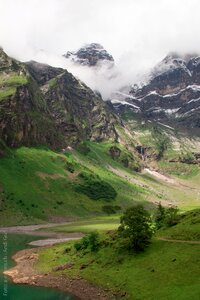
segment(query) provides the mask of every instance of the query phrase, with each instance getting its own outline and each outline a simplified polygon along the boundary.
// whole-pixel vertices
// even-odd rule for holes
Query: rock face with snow
[[[185,57],[181,57],[174,53],[169,55],[155,67],[151,73],[149,81],[143,87],[139,88],[136,86],[130,88],[128,92],[124,93],[123,91],[115,93],[113,96],[112,102],[115,108],[120,112],[128,108],[135,112],[139,113],[146,119],[158,121],[162,120],[175,122],[180,125],[194,127],[200,127],[200,57],[196,55],[189,55]]]
[[[69,145],[74,145],[83,140],[95,140],[95,141],[108,140],[116,141],[118,137],[115,129],[116,117],[111,113],[106,104],[99,95],[95,94],[92,90],[66,70],[35,62],[22,63],[9,57],[1,48],[0,51],[0,139],[1,143],[0,148],[0,156],[1,150],[6,145],[10,147],[17,147],[23,145],[30,146],[41,145],[47,145],[52,148],[63,148]]]
[[[96,66],[100,63],[105,62],[109,63],[112,65],[114,62],[113,56],[109,54],[103,47],[103,46],[97,43],[90,43],[92,44],[88,44],[80,48],[79,50],[75,51],[69,51],[65,54],[63,56],[68,59],[69,59],[73,62],[81,65],[92,66]]]

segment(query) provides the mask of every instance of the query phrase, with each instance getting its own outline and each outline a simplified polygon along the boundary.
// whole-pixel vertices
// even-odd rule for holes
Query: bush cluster
[[[166,208],[161,205],[161,203],[159,203],[157,209],[155,216],[155,221],[157,229],[159,229],[162,227],[170,227],[175,225],[179,222],[180,218],[179,211],[177,207],[172,207],[174,206],[168,207]]]
[[[93,252],[98,251],[99,247],[100,247],[99,234],[96,232],[91,232],[85,236],[79,241],[74,244],[74,249],[75,247],[76,251],[84,250],[88,250]]]
[[[102,207],[102,211],[107,214],[115,214],[122,209],[121,208],[121,207],[117,205],[105,205],[103,206]]]
[[[117,193],[113,187],[108,183],[102,180],[97,176],[92,175],[94,174],[89,174],[85,172],[81,172],[79,175],[79,177],[83,179],[85,181],[81,184],[80,184],[76,187],[76,191],[80,193],[82,193],[86,195],[90,198],[94,200],[104,199],[105,200],[109,201],[115,199],[117,195]]]

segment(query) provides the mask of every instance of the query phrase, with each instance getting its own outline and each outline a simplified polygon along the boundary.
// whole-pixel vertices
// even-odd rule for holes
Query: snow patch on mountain
[[[139,111],[140,111],[140,107],[137,106],[133,104],[126,101],[121,101],[117,99],[112,99],[111,101],[113,104],[126,105],[134,108]]]

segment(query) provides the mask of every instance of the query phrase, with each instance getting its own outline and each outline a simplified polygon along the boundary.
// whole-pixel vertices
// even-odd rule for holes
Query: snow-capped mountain
[[[65,54],[63,56],[68,59],[69,59],[73,62],[81,65],[94,66],[98,65],[99,63],[106,62],[111,64],[112,65],[114,64],[114,60],[112,56],[105,50],[103,46],[97,43],[90,43],[92,44],[87,44],[76,51],[69,51]]]
[[[174,120],[179,124],[195,127],[200,127],[200,56],[196,55],[188,55],[184,57],[179,56],[173,53],[164,58],[150,73],[148,82],[142,87],[133,86],[130,90],[125,93],[122,91],[114,93],[111,100],[115,109],[119,112],[129,109],[140,114],[147,119],[159,121],[162,120]]]

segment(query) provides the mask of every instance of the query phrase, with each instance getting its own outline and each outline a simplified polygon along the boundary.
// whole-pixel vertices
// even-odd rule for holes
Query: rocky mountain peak
[[[101,62],[105,62],[113,64],[114,62],[112,55],[107,52],[101,44],[95,43],[91,43],[85,45],[76,51],[69,51],[65,54],[63,56],[68,59],[69,59],[73,62],[81,65],[94,66],[103,63]]]
[[[155,66],[150,74],[148,81],[140,88],[132,86],[129,90],[124,93],[118,92],[117,99],[115,94],[115,97],[112,101],[118,112],[124,111],[124,109],[131,110],[141,115],[148,120],[152,121],[171,123],[178,125],[189,127],[200,127],[200,57],[196,54],[190,54],[183,56],[176,53],[170,53],[159,63]]]
[[[26,63],[22,63],[9,57],[1,49],[0,56],[0,140],[9,147],[16,147],[22,145],[30,146],[33,145],[47,145],[52,148],[62,148],[67,146],[76,144],[83,140],[93,140],[97,141],[106,140],[117,140],[118,136],[115,127],[116,118],[99,95],[95,94],[92,90],[66,70],[58,68],[32,61]]]

